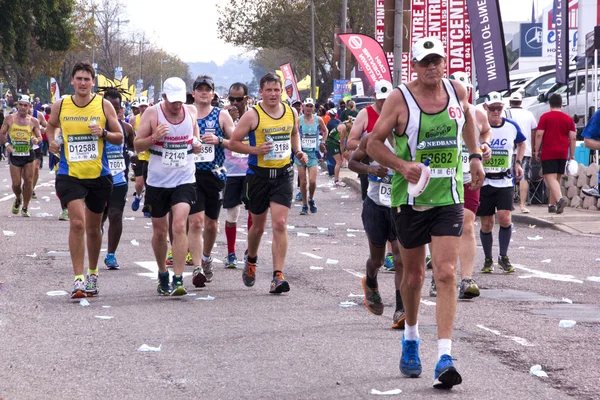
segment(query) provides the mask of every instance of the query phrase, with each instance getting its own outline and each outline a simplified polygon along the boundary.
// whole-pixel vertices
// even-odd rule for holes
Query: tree
[[[291,62],[298,76],[303,76],[310,72],[311,48],[310,0],[302,0],[291,2],[284,0],[258,0],[249,3],[243,0],[230,0],[225,6],[220,8],[218,24],[220,38],[237,46],[270,51],[284,51],[290,58],[285,62]],[[315,38],[317,77],[316,83],[321,86],[319,100],[323,101],[332,90],[332,83],[334,27],[339,26],[341,11],[341,0],[315,0]],[[372,1],[356,0],[348,0],[348,15],[347,26],[357,33],[374,34],[374,7]],[[267,68],[259,58],[266,56],[259,51],[257,55],[258,59],[254,65]],[[268,64],[268,69],[273,68],[272,64]],[[349,58],[348,62],[356,62]]]

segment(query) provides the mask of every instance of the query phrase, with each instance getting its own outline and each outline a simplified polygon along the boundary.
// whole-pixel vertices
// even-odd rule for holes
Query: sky
[[[145,0],[127,0],[123,18],[130,21],[126,26],[122,27],[122,32],[145,32],[147,38],[169,52],[177,55],[185,62],[206,62],[213,61],[220,65],[232,56],[244,55],[245,50],[223,42],[217,37],[217,21],[218,17],[217,4],[225,4],[228,0],[175,0],[156,2],[149,2]],[[532,1],[537,3],[537,14],[546,7],[552,4],[552,0],[500,0],[500,5],[503,19],[507,21],[529,21],[531,17],[531,7]],[[161,4],[160,8],[153,4]]]

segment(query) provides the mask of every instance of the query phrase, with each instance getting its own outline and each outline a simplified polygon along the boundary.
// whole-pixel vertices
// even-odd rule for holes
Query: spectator
[[[343,112],[346,108],[346,104],[344,100],[340,99],[338,103],[337,118],[338,119],[341,121],[341,116]]]
[[[36,96],[35,101],[33,105],[33,108],[38,111],[43,111],[43,107],[42,102],[41,102],[39,97],[37,97]]]
[[[341,121],[345,121],[350,117],[356,117],[358,113],[355,103],[353,100],[349,100],[346,105],[347,105],[347,107],[341,114],[340,119]]]
[[[597,151],[600,150],[600,109],[593,114],[588,123],[585,127],[582,133],[583,138],[585,147],[586,147],[593,151]],[[588,189],[582,189],[582,193],[588,196],[593,196],[600,199],[600,193],[598,189],[598,184],[593,187]],[[600,179],[600,170],[597,175]]]
[[[543,114],[540,118],[536,134],[534,156],[542,162],[542,168],[546,185],[550,190],[550,198],[547,212],[561,214],[568,203],[567,198],[562,198],[560,188],[560,180],[565,171],[566,164],[568,159],[574,159],[574,154],[576,142],[576,129],[572,118],[562,111],[562,96],[556,93],[551,95],[549,99],[550,111]]]

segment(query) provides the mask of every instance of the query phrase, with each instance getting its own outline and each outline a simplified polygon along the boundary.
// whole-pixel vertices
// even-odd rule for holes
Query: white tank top
[[[152,145],[150,149],[150,158],[148,166],[148,171],[147,184],[154,187],[165,188],[173,188],[185,184],[195,183],[195,165],[192,152],[193,132],[194,122],[183,105],[184,118],[180,123],[175,124],[168,121],[159,102],[156,106],[158,116],[157,120],[159,124],[169,124],[169,133],[164,137],[162,141]]]
[[[367,195],[375,204],[386,207],[391,207],[391,180],[393,176],[393,170],[389,169],[387,177],[383,178],[375,177],[377,176],[368,175],[369,182]],[[394,152],[393,146],[389,143],[389,139],[386,139],[385,144],[388,149],[392,152]],[[373,160],[372,160],[370,166],[379,166],[380,164]]]
[[[464,140],[462,142],[462,152],[463,174],[463,184],[467,184],[471,182],[470,165],[468,149],[466,147]],[[479,140],[481,132],[477,123],[476,114],[476,109],[474,105],[470,105],[469,109],[472,117],[475,123],[475,129],[478,146],[480,146]]]

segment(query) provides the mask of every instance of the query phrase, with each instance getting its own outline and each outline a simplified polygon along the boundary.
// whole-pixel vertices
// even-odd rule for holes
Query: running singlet
[[[73,102],[72,96],[64,98],[61,104],[59,117],[63,138],[60,155],[58,175],[66,175],[80,179],[93,179],[111,174],[108,162],[105,145],[105,139],[96,137],[91,134],[90,125],[92,121],[102,127],[106,127],[107,123],[103,108],[103,98],[95,94],[86,106],[80,107]]]
[[[379,115],[374,109],[372,105],[370,105],[366,107],[367,113],[367,126],[365,131],[367,135],[368,134],[372,132],[375,125],[379,117]]]
[[[122,125],[120,123],[121,130],[124,136],[123,142],[119,145],[115,145],[107,142],[106,147],[107,156],[110,170],[113,177],[113,185],[116,186],[128,184],[125,176],[126,166],[124,154],[125,140],[126,134],[124,130]]]
[[[143,161],[149,161],[150,157],[150,155],[149,151],[145,151],[138,153],[138,160]],[[134,130],[137,131],[140,122],[141,116],[141,114],[139,114],[135,116],[133,126]]]
[[[339,147],[341,134],[338,130],[338,126],[342,124],[338,124],[336,127],[331,130],[328,136],[327,142],[326,144],[331,146],[338,145]]]
[[[382,178],[368,174],[369,182],[367,196],[376,204],[381,206],[390,207],[391,205],[391,196],[392,186],[393,170],[388,168],[388,175]],[[385,144],[388,149],[393,152],[394,150],[388,139],[386,139]],[[372,166],[378,166],[380,164],[373,160],[370,164]]]
[[[26,125],[19,125],[13,122],[8,131],[8,141],[11,145],[13,149],[11,156],[18,157],[29,157],[32,149],[31,143],[31,139],[35,136],[30,124]]]
[[[202,144],[202,150],[199,154],[194,154],[194,160],[196,164],[196,170],[211,171],[217,166],[222,167],[225,161],[224,147],[222,146],[211,144]],[[200,135],[200,139],[206,133],[211,133],[219,137],[224,138],[224,134],[219,124],[220,108],[214,107],[211,111],[205,118],[197,119]]]
[[[33,109],[33,111],[32,115],[34,119],[38,119],[38,111],[37,109]],[[38,144],[32,144],[32,149],[35,150],[39,149],[40,147],[40,145]],[[40,122],[40,130],[42,129],[41,124]]]
[[[465,121],[464,113],[452,84],[446,79],[442,79],[445,91],[448,97],[447,105],[439,112],[435,114],[428,114],[423,112],[405,84],[399,86],[409,110],[409,118],[404,132],[401,136],[395,135],[395,152],[398,157],[407,161],[424,162],[427,158],[431,158],[431,179],[425,191],[416,199],[408,194],[408,182],[400,173],[395,173],[392,184],[392,197],[391,206],[396,207],[403,205],[420,206],[442,206],[463,203],[463,183],[461,153],[462,147],[462,132]]]
[[[248,168],[248,155],[242,153],[232,152],[228,149],[225,149],[225,167],[227,171],[227,176],[230,177],[241,176],[245,176]],[[247,135],[241,142],[247,145],[249,144],[249,138]],[[234,122],[235,126],[237,126],[237,122]]]
[[[310,125],[307,124],[303,114],[300,118],[300,125],[299,129],[301,141],[301,147],[304,152],[313,152],[319,148],[319,136],[318,132],[319,128],[319,125],[317,117],[313,117],[313,123]]]
[[[484,185],[487,185],[499,188],[510,187],[514,186],[511,172],[512,168],[512,158],[514,146],[522,142],[526,141],[526,138],[522,133],[518,125],[513,121],[504,117],[500,126],[491,126],[492,138],[490,143],[492,151],[492,155],[490,160],[483,162],[483,167],[486,174]]]
[[[464,141],[463,139],[462,144],[462,155],[463,177],[463,184],[467,184],[471,182],[470,165],[469,157],[469,153]],[[478,147],[478,149],[480,145],[479,140],[481,132],[477,123],[476,116],[476,110],[475,106],[470,105],[470,111],[475,124],[475,129]]]
[[[173,188],[185,184],[195,183],[195,165],[192,151],[193,135],[193,125],[195,124],[184,105],[183,109],[183,119],[177,123],[173,123],[167,120],[160,103],[156,106],[158,117],[158,124],[169,124],[169,133],[164,137],[162,142],[154,143],[149,150],[150,158],[148,168],[147,184],[154,187],[165,188]]]
[[[258,127],[249,133],[250,146],[258,147],[268,141],[273,141],[274,147],[271,152],[264,155],[249,155],[248,162],[249,166],[256,166],[261,168],[276,169],[287,167],[291,162],[292,147],[291,140],[291,136],[295,121],[293,113],[290,106],[283,102],[284,111],[282,117],[274,118],[268,115],[259,104],[253,107],[259,118]],[[249,174],[253,173],[252,169],[247,169]]]

